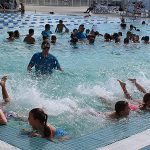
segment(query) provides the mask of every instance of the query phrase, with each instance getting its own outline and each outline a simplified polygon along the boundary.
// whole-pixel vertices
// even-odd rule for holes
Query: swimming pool
[[[0,47],[1,51],[0,68],[0,75],[8,74],[9,78],[7,85],[10,94],[12,98],[12,104],[6,109],[12,110],[23,116],[27,116],[29,111],[30,110],[35,107],[43,107],[49,113],[49,122],[59,127],[63,128],[73,137],[79,137],[96,131],[112,124],[104,119],[100,117],[99,118],[83,113],[84,109],[92,109],[103,112],[112,110],[100,101],[99,96],[104,96],[115,102],[116,100],[125,99],[117,81],[118,78],[125,81],[130,77],[135,77],[149,92],[150,86],[150,70],[149,60],[150,50],[150,45],[144,45],[143,43],[137,44],[132,44],[126,47],[122,46],[122,44],[104,43],[102,37],[97,38],[94,45],[83,44],[79,44],[77,49],[72,48],[69,43],[70,38],[70,34],[57,35],[57,44],[51,46],[51,53],[55,55],[64,69],[64,73],[62,73],[55,71],[51,77],[35,77],[27,72],[26,68],[33,54],[37,52],[41,51],[40,47],[42,40],[41,33],[44,29],[44,25],[47,23],[51,24],[51,31],[54,32],[56,25],[61,18],[71,31],[82,23],[84,23],[86,28],[92,29],[93,24],[100,33],[112,33],[122,31],[124,37],[126,31],[120,29],[120,18],[98,17],[85,18],[82,16],[69,16],[32,13],[27,13],[23,16],[16,14],[0,14]],[[135,20],[131,19],[126,20],[142,30],[139,32],[134,31],[141,36],[149,35],[150,31],[148,29],[150,25],[140,26],[142,19]],[[22,42],[29,29],[34,27],[35,33],[36,44],[31,46],[27,45]],[[21,38],[12,43],[10,42],[4,42],[8,35],[7,36],[7,31],[15,30],[18,29],[21,35]],[[132,113],[130,119],[125,121],[136,124],[136,119],[140,119],[142,124],[143,120],[148,117],[148,114],[144,114]],[[131,83],[127,82],[128,83],[127,87],[131,93],[136,97],[142,97],[132,85]],[[11,121],[10,125],[21,128],[27,125],[25,123],[20,123]],[[73,111],[70,106],[76,109],[78,111]],[[121,127],[119,130],[121,133]]]

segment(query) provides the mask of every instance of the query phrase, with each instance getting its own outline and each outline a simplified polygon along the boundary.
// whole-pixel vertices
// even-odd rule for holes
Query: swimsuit
[[[131,111],[135,111],[140,108],[136,105],[134,105],[130,103],[128,104]]]
[[[56,128],[55,135],[53,135],[57,138],[59,138],[63,136],[67,135],[67,131],[66,133],[63,129],[59,128]]]
[[[43,36],[50,38],[50,35],[53,33],[49,30],[50,31],[44,31],[46,30],[42,31],[41,35],[42,33],[42,37]]]

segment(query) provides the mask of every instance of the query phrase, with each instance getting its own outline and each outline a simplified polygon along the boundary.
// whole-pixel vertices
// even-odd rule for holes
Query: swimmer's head
[[[97,31],[95,31],[95,36],[98,36],[100,33]]]
[[[29,124],[33,127],[31,128],[36,129],[37,126],[38,128],[42,126],[43,128],[43,133],[45,138],[46,136],[46,138],[50,136],[51,134],[49,127],[48,128],[47,123],[48,115],[40,108],[36,108],[32,109],[29,113],[29,117],[28,118]]]
[[[79,31],[77,29],[73,29],[73,33],[77,33]]]
[[[145,106],[146,107],[150,108],[150,93],[146,93],[143,98],[143,102]]]
[[[145,36],[144,39],[144,43],[149,43],[149,36]]]
[[[14,37],[19,38],[20,35],[18,30],[15,30],[14,33]]]
[[[118,35],[121,36],[122,36],[122,32],[118,32]]]
[[[7,32],[9,36],[10,37],[14,36],[14,32],[13,31],[9,31]]]
[[[90,29],[86,29],[86,34],[89,34],[90,33]]]
[[[48,39],[48,37],[47,36],[43,36],[43,41],[47,41]]]
[[[41,49],[44,50],[49,50],[50,48],[50,43],[47,41],[43,41],[41,45]]]
[[[120,38],[118,37],[115,38],[115,43],[119,43],[120,42]]]
[[[134,35],[133,38],[133,42],[136,42],[134,43],[139,42],[139,36],[138,35]]]
[[[125,23],[121,23],[120,25],[122,29],[125,29],[126,28],[126,24]]]
[[[59,23],[62,24],[64,22],[61,20],[59,20]]]
[[[80,25],[78,30],[80,31],[78,32],[83,32],[85,28],[84,29],[84,24],[82,24]]]
[[[74,39],[73,37],[70,41],[72,45],[73,43],[73,45],[77,44],[78,40],[76,37]]]
[[[50,30],[50,25],[48,24],[45,25],[45,30]]]
[[[124,38],[124,44],[129,44],[129,39],[128,38]]]
[[[117,103],[116,101],[115,108],[116,114],[119,116],[124,117],[128,116],[130,112],[130,108],[129,107],[128,102],[124,101],[118,101]]]
[[[142,25],[145,25],[146,24],[145,21],[142,21]]]
[[[130,25],[130,30],[133,30],[134,26],[132,25]]]
[[[34,29],[29,29],[29,34],[32,35],[34,34]]]
[[[145,39],[145,36],[144,36],[140,39],[143,40]]]
[[[118,33],[114,33],[112,37],[114,38],[112,39],[115,39],[119,37]]]
[[[105,32],[104,37],[105,41],[110,41],[111,39],[111,38],[110,34],[106,33]]]
[[[89,40],[89,44],[94,44],[95,40],[95,38],[90,38]]]
[[[56,35],[52,35],[51,38],[51,43],[55,44],[57,39]]]
[[[129,44],[129,39],[128,38],[124,38],[124,44]]]
[[[126,34],[126,35],[129,40],[132,36],[132,32],[128,31]]]

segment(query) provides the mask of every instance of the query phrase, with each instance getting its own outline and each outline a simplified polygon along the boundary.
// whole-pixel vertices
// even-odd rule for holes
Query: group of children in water
[[[85,33],[84,31],[85,29],[83,24],[81,24],[78,29],[73,29],[73,30],[70,36],[70,44],[77,48],[77,44],[78,42],[83,43],[83,42],[91,44],[94,44],[95,40],[97,36],[103,36],[105,42],[109,42],[114,41],[115,43],[119,43],[121,42],[122,32],[114,33],[112,35],[108,33],[106,33],[103,35],[93,29],[86,29]],[[128,45],[130,42],[135,43],[140,43],[140,38],[139,35],[135,34],[132,33],[132,31],[135,27],[132,25],[130,25],[130,28],[128,32],[127,30],[126,36],[123,41],[124,45]],[[41,33],[43,37],[43,41],[48,41],[53,44],[56,44],[57,38],[55,34],[52,34],[51,30],[50,32],[50,25],[48,24],[45,25],[45,30]],[[25,36],[24,41],[25,42],[28,44],[35,44],[35,38],[33,37],[34,33],[34,29],[29,29],[29,33]],[[62,20],[60,20],[60,22],[57,26],[55,32],[60,33],[69,33],[69,29],[64,25]],[[13,32],[13,31],[8,32],[9,36],[7,39],[9,41],[14,41],[14,40],[19,38],[20,36],[18,29]],[[149,36],[143,36],[141,39],[145,44],[149,44]],[[65,32],[63,32],[63,28],[65,28]],[[136,31],[138,30],[137,28]],[[122,27],[122,24],[121,25]]]
[[[127,31],[126,36],[126,38],[124,38],[124,44],[129,44],[130,41],[134,43],[140,43],[140,37],[138,36],[140,35],[134,34],[131,32],[134,31],[134,30],[139,32],[140,30],[141,29],[137,29],[135,26],[131,25],[130,26],[129,31]],[[121,21],[120,27],[124,30],[125,28],[126,30],[127,25],[124,18],[122,16]],[[149,44],[149,36],[143,36],[141,39],[142,40],[143,40],[145,44]],[[119,43],[120,41],[118,36],[116,39],[115,37],[115,43]],[[142,25],[145,25],[146,24],[145,21],[142,21]]]
[[[118,119],[126,117],[128,117],[130,113],[130,111],[135,111],[139,110],[144,111],[150,111],[150,93],[146,93],[146,90],[138,83],[137,83],[136,79],[129,79],[136,87],[140,92],[144,93],[143,99],[141,100],[135,100],[129,93],[126,87],[126,85],[123,81],[119,80],[118,81],[124,93],[125,97],[129,100],[128,102],[123,100],[121,101],[117,101],[115,104],[114,112],[108,112],[104,113],[100,112],[96,112],[89,110],[86,109],[86,113],[90,115],[98,117],[103,115],[107,118],[112,119]],[[34,131],[30,131],[22,130],[23,132],[31,137],[38,137],[45,138],[51,141],[55,141],[55,137],[56,138],[61,141],[70,139],[70,138],[67,133],[63,129],[54,127],[53,125],[47,123],[48,117],[47,113],[41,108],[34,108],[29,112],[28,121],[31,126],[33,130]],[[4,112],[3,110],[3,106],[7,105],[6,104],[11,102],[11,98],[10,98],[8,93],[6,87],[7,76],[3,76],[0,82],[0,85],[2,89],[2,94],[4,102],[1,103],[0,116],[0,124],[2,125],[6,125],[8,120],[12,117],[16,119],[17,120],[26,120],[21,117],[15,113],[11,112]],[[98,97],[105,103],[109,103],[109,101],[103,97]],[[75,110],[72,106],[69,107]]]
[[[146,90],[138,83],[137,83],[136,79],[129,79],[137,88],[137,89],[145,94],[142,101],[138,101],[134,100],[127,90],[126,85],[125,83],[120,80],[118,80],[119,83],[123,91],[125,96],[131,102],[124,101],[120,101],[116,102],[115,107],[115,111],[113,112],[105,113],[104,115],[109,118],[113,119],[117,119],[128,116],[130,112],[130,110],[135,111],[139,109],[140,110],[149,111],[150,109],[150,93],[146,93]],[[28,132],[29,136],[34,137],[36,137],[34,136],[46,138],[52,141],[56,137],[61,140],[65,140],[69,139],[69,136],[67,136],[66,132],[59,128],[57,128],[52,125],[47,123],[48,116],[44,111],[43,109],[39,108],[34,108],[29,112],[28,121],[32,128],[33,128],[33,132]],[[89,30],[89,29],[86,30],[86,34],[84,31],[85,29],[83,24],[81,24],[78,29],[74,29],[71,35],[70,43],[74,45],[76,45],[78,41],[82,41],[86,39],[89,43],[89,44],[93,44],[95,40],[96,36],[103,36],[103,35],[93,29]],[[55,44],[57,39],[55,35],[54,36],[50,30],[50,26],[51,25],[47,24],[45,26],[45,30],[41,33],[43,37],[43,41],[48,41],[51,43]],[[132,33],[131,31],[134,29],[137,31],[140,31],[131,25],[130,27],[130,31],[128,31],[125,39],[124,40],[124,44],[128,44],[130,40],[131,41],[135,43],[139,43],[139,36]],[[0,80],[0,85],[2,89],[2,94],[4,101],[3,105],[10,102],[10,98],[7,92],[6,85],[7,76],[5,76]],[[118,32],[111,35],[107,33],[104,34],[104,38],[106,42],[109,42],[113,40],[117,43],[120,42],[120,37],[122,36],[122,32]],[[19,118],[19,116],[3,112],[2,108],[1,110],[0,108],[0,124],[7,124],[7,120],[11,115],[14,117]],[[35,40],[33,36],[34,34],[34,29],[29,29],[29,34],[24,38],[24,42],[28,44],[34,44]],[[59,23],[56,28],[55,32],[58,33],[62,33],[64,28],[66,33],[69,33],[69,29],[64,25],[62,20],[60,20]],[[13,32],[8,32],[9,36],[8,40],[13,41],[21,36],[17,30]],[[98,116],[102,112],[94,112],[86,111],[90,114],[94,116]],[[148,44],[149,42],[149,38],[150,37],[146,36],[141,39],[145,41],[144,42]],[[120,27],[125,28],[125,22],[123,18],[122,18]],[[104,102],[107,103],[109,101],[102,97],[99,98]],[[132,104],[132,102],[137,103],[137,105]]]
[[[120,43],[121,41],[122,32],[114,33],[112,35],[108,33],[103,34],[105,35],[99,33],[99,31],[98,31],[94,28],[95,26],[93,25],[91,30],[89,29],[87,29],[85,30],[84,24],[81,24],[78,29],[73,29],[70,36],[70,44],[76,46],[78,42],[83,42],[91,44],[94,44],[95,40],[97,36],[103,36],[105,42],[109,42],[113,41],[116,43]],[[140,37],[136,34],[133,34],[132,30],[133,31],[141,31],[131,24],[128,32],[127,30],[126,36],[123,41],[125,45],[129,44],[129,42],[136,43],[140,43]],[[51,32],[49,23],[45,25],[45,30],[41,32],[43,39],[43,41],[48,41],[51,43],[55,44],[57,40],[57,39],[56,35]],[[69,29],[65,26],[62,20],[59,20],[59,24],[57,24],[55,31],[55,33],[69,33]],[[35,38],[33,37],[34,33],[34,29],[29,29],[29,32],[24,39],[24,43],[25,42],[28,44],[34,44],[35,42]],[[20,36],[18,30],[17,30],[13,32],[12,31],[8,32],[9,36],[7,39],[10,41],[12,41]],[[122,16],[120,26],[122,29],[126,29],[127,25],[124,18]],[[149,44],[149,36],[143,36],[141,39],[142,40],[143,40],[145,44]],[[144,20],[142,23],[144,25],[146,24]]]
[[[57,35],[52,34],[52,32],[50,30],[50,25],[48,24],[45,25],[45,30],[41,32],[43,39],[43,41],[49,41],[50,39],[50,43],[55,44],[57,39],[56,36]],[[35,44],[35,38],[33,37],[34,33],[34,29],[29,29],[29,31],[27,35],[25,36],[24,41],[25,42],[28,44]],[[59,20],[59,24],[57,24],[57,26],[55,30],[56,33],[62,33],[64,28],[65,28],[65,33],[68,33],[69,31],[69,29],[64,25],[62,20]],[[15,32],[11,31],[7,32],[9,36],[7,39],[8,41],[12,41],[11,42],[20,37],[19,31],[17,30],[13,31]]]

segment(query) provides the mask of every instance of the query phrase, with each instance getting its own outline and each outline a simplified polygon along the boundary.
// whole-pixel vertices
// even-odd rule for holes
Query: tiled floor
[[[150,150],[150,146],[149,147],[149,149],[147,149],[148,147],[147,145],[150,145],[150,141],[149,139],[150,135],[150,129],[147,130],[137,134],[130,137],[114,143],[102,148],[96,149],[99,150],[141,150],[139,149],[143,150]],[[144,147],[146,148],[143,148]]]
[[[150,139],[149,141],[150,133],[150,129],[147,130],[142,132],[135,135],[133,135],[130,137],[114,143],[109,145],[102,148],[97,148],[97,150],[150,150]],[[0,141],[0,150],[20,150],[20,149],[10,145],[9,144],[2,141]],[[50,148],[45,142],[44,142],[47,146],[45,147],[44,145],[45,148],[43,149],[49,149],[53,148],[58,150],[58,149],[62,150],[60,149],[66,149],[64,150],[68,149],[68,146],[66,146],[62,144],[58,146],[60,146],[59,148],[55,145],[57,147],[53,147],[54,145]],[[82,143],[83,144],[80,140],[81,143],[79,144],[80,145],[73,144],[73,141],[72,144],[69,146],[69,149],[74,150],[81,149],[80,144]],[[91,144],[89,144],[87,145],[82,147],[83,150],[91,149]],[[85,138],[84,140],[87,142],[90,142],[92,143],[93,141],[91,138],[90,141],[87,141],[89,140]],[[39,148],[42,150],[42,147]],[[22,148],[25,149],[27,148]]]
[[[21,149],[26,150],[94,150],[98,149],[99,150],[103,147],[116,142],[118,143],[107,147],[111,150],[110,147],[114,150],[113,147],[115,147],[115,150],[117,150],[116,145],[118,146],[119,150],[120,150],[119,144],[120,145],[121,143],[121,150],[125,149],[126,150],[137,150],[137,148],[142,148],[148,145],[150,145],[150,141],[148,140],[150,136],[150,130],[148,130],[150,125],[150,122],[148,118],[147,118],[143,120],[135,118],[135,121],[129,122],[131,121],[124,121],[124,122],[120,124],[119,122],[111,125],[107,127],[101,129],[93,133],[88,134],[77,138],[74,138],[68,141],[64,142],[55,143],[44,139],[38,138],[30,138],[26,135],[21,135],[20,133],[20,129],[18,129],[9,125],[0,127],[0,140],[4,141]],[[122,142],[118,140],[124,139],[131,136],[132,140],[131,141],[127,139]],[[129,148],[125,148],[125,146],[131,147]],[[139,134],[136,133],[141,133]]]

